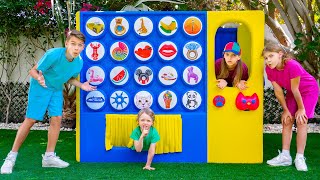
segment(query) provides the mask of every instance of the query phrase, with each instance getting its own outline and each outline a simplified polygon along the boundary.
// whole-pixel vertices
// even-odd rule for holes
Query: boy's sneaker
[[[295,164],[296,169],[299,171],[308,171],[308,170],[305,160],[306,160],[305,157],[296,157],[294,162]]]
[[[16,157],[16,156],[10,153],[9,153],[5,159],[3,160],[5,160],[1,168],[1,174],[11,174],[14,166],[15,165]]]
[[[59,157],[54,154],[53,156],[48,156],[42,155],[43,159],[42,160],[42,167],[50,167],[61,168],[65,168],[69,166],[69,163],[66,162],[60,159],[60,157]]]
[[[283,154],[279,151],[278,150],[279,154],[279,155],[272,159],[267,161],[267,165],[268,164],[272,166],[288,166],[292,165],[292,160],[291,156],[288,156]]]

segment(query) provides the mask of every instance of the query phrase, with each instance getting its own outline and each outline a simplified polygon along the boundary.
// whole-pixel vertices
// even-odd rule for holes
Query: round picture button
[[[103,93],[97,90],[96,91],[92,91],[87,94],[86,99],[86,103],[89,108],[93,110],[98,110],[102,108],[104,106],[105,102],[105,97]]]
[[[110,56],[116,61],[122,61],[126,59],[129,53],[129,49],[126,43],[119,41],[120,42],[115,42],[110,48]]]
[[[175,58],[178,52],[177,46],[174,43],[170,41],[166,41],[162,43],[159,47],[158,52],[160,57],[164,60],[171,60]]]
[[[140,42],[135,46],[134,53],[136,58],[141,61],[148,61],[152,56],[154,51],[152,45],[150,43],[146,42]]]
[[[200,94],[196,91],[191,90],[189,91],[188,91],[183,95],[182,102],[185,108],[189,109],[190,110],[196,110],[201,104],[202,99]]]
[[[140,36],[148,36],[153,30],[153,22],[147,17],[140,17],[135,21],[134,25],[134,29],[136,33]]]
[[[178,77],[178,75],[176,69],[171,66],[164,66],[164,67],[160,69],[158,76],[159,79],[162,84],[167,85],[171,85],[175,83]]]
[[[153,79],[153,72],[149,67],[145,66],[142,66],[138,67],[135,71],[134,78],[137,83],[141,85],[146,85],[150,84]]]
[[[160,33],[166,36],[170,36],[174,34],[177,30],[178,29],[178,25],[177,20],[170,16],[166,16],[162,18],[159,22],[158,26]]]
[[[151,94],[147,91],[139,91],[134,97],[134,102],[135,106],[139,109],[148,108],[146,107],[151,107],[153,103],[153,98]]]
[[[86,32],[90,35],[94,37],[100,36],[104,31],[105,29],[105,25],[103,21],[103,20],[98,17],[93,17],[89,19],[86,23]]]
[[[105,53],[105,49],[103,45],[99,42],[95,42],[97,41],[93,42],[92,42],[87,45],[86,50],[86,55],[89,59],[93,61],[97,61],[101,60]]]
[[[127,69],[121,66],[117,66],[113,68],[110,72],[110,79],[113,84],[118,85],[123,85],[127,82],[129,78],[129,74]]]
[[[183,50],[183,54],[186,59],[190,61],[195,61],[199,59],[201,57],[202,53],[202,48],[200,44],[196,42],[192,41],[187,43],[184,46]]]
[[[169,110],[170,109],[174,108],[176,106],[177,102],[177,98],[176,94],[172,91],[168,90],[164,90],[166,91],[161,92],[159,96],[158,97],[158,103],[161,107],[161,108]]]
[[[96,85],[94,86],[99,85],[104,81],[105,77],[105,73],[103,69],[101,67],[97,66],[93,66],[89,68],[86,73],[86,78],[88,82],[90,79],[90,84],[94,85]]]
[[[183,78],[186,83],[190,85],[195,85],[199,83],[201,81],[202,77],[202,73],[200,69],[196,66],[188,66],[183,72]]]
[[[110,97],[110,104],[114,109],[118,110],[122,110],[126,108],[128,106],[129,102],[129,98],[127,94],[123,91],[116,91],[112,93]]]
[[[183,29],[185,33],[191,36],[193,36],[197,35],[201,32],[202,28],[202,23],[200,19],[194,16],[190,16],[192,17],[188,17],[184,22],[183,25]]]
[[[129,24],[127,20],[123,17],[115,17],[110,23],[110,31],[116,36],[124,36],[129,30]]]

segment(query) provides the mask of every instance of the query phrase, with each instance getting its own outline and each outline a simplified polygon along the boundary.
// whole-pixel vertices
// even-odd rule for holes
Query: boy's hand
[[[42,87],[47,88],[46,83],[45,85],[45,80],[41,70],[40,69],[39,74],[37,80],[38,82]]]
[[[90,83],[90,80],[82,84],[80,88],[85,91],[91,91],[96,90],[96,86],[92,86],[88,83]]]
[[[221,89],[224,89],[227,85],[228,84],[226,80],[222,79],[219,79],[215,82],[217,82],[217,87]]]
[[[147,166],[143,167],[143,170],[154,170],[156,169],[150,166],[145,165]]]

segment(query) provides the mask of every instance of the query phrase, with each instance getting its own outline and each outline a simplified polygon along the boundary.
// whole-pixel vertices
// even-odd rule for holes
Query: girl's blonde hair
[[[155,113],[149,108],[144,108],[142,109],[138,112],[137,119],[138,122],[140,117],[143,113],[145,113],[151,117],[152,121],[156,120],[155,119]]]
[[[237,63],[235,70],[235,77],[233,77],[233,86],[234,86],[241,81],[242,76],[243,72],[242,63],[241,58]],[[226,64],[224,57],[223,60],[221,63],[221,68],[220,73],[217,78],[220,79],[224,79],[228,77],[229,75],[229,71],[227,66],[227,62]]]
[[[262,56],[267,52],[274,52],[276,53],[283,52],[282,61],[282,66],[284,66],[287,60],[294,59],[295,59],[295,58],[291,52],[287,49],[286,49],[279,44],[274,42],[268,42],[265,46],[262,52]]]

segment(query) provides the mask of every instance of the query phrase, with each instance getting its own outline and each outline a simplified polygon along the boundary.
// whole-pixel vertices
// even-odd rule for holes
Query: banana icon
[[[176,21],[173,21],[168,25],[161,21],[160,22],[160,27],[163,31],[167,33],[171,33],[173,30],[177,29],[177,25]]]

